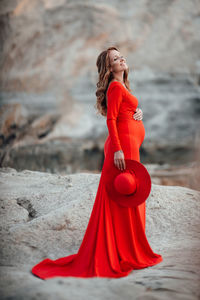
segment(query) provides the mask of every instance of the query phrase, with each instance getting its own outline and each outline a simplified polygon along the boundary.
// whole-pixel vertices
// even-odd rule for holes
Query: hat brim
[[[151,189],[151,178],[147,170],[144,165],[139,162],[135,160],[127,159],[125,159],[126,167],[126,169],[121,171],[114,164],[114,162],[108,166],[107,165],[107,169],[105,173],[105,183],[107,192],[110,198],[115,201],[120,205],[126,207],[134,207],[139,205],[143,203],[148,197],[150,193]],[[136,189],[133,194],[125,195],[120,193],[115,189],[114,185],[114,181],[115,177],[123,172],[127,172],[127,171],[135,175],[136,183]]]

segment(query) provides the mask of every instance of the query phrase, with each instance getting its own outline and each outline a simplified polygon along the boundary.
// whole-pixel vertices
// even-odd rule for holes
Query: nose
[[[122,55],[120,58],[120,61],[125,61],[125,59]]]

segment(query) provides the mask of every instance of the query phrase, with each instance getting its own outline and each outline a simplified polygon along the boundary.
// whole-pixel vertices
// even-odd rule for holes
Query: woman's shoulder
[[[114,80],[116,81],[111,81],[108,86],[107,91],[109,91],[113,89],[115,87],[119,88],[117,89],[122,89],[122,91],[124,87],[122,83],[118,81]]]

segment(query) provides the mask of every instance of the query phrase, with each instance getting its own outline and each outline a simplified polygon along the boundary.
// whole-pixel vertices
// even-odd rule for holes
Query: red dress
[[[133,95],[118,81],[111,82],[107,91],[107,123],[109,134],[104,145],[104,162],[94,204],[84,236],[78,252],[74,254],[54,260],[47,258],[35,265],[31,270],[33,274],[43,279],[46,279],[59,276],[65,277],[69,276],[78,277],[111,277],[116,278],[128,275],[132,270],[145,268],[159,263],[163,260],[162,256],[153,252],[148,242],[145,232],[145,202],[138,206],[133,208],[129,207],[123,207],[117,204],[113,199],[109,198],[105,189],[104,180],[105,169],[110,163],[114,163],[114,152],[122,149],[126,159],[132,159],[140,161],[139,149],[144,139],[145,133],[145,129],[142,121],[133,120],[133,115],[138,105],[138,99]]]

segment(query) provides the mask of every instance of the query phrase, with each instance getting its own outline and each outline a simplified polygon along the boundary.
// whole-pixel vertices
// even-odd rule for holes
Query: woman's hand
[[[141,109],[140,108],[136,108],[136,112],[133,114],[133,118],[136,120],[142,120],[143,118],[143,113]]]
[[[126,167],[124,158],[124,154],[122,150],[118,150],[120,151],[116,151],[114,154],[114,163],[117,168],[121,170],[125,169]]]

